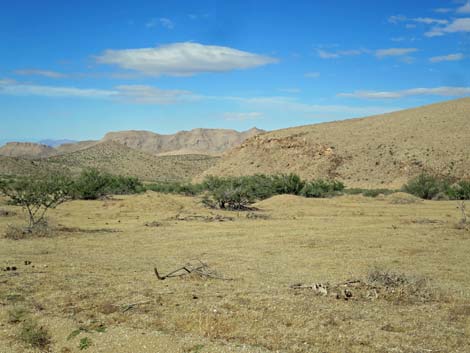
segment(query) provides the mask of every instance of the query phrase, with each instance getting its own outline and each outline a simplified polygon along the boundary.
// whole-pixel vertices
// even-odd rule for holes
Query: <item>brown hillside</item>
[[[236,175],[262,173],[279,173],[294,172],[305,178],[337,178],[344,181],[350,187],[400,187],[410,178],[423,171],[454,175],[458,177],[470,177],[470,98],[460,99],[372,117],[298,127],[270,132],[252,138],[227,153],[217,165],[204,173],[208,175]]]
[[[84,141],[69,143],[62,144],[56,147],[55,148],[58,154],[62,154],[74,152],[82,150],[90,147],[100,142],[98,141],[91,140],[87,141]]]
[[[147,131],[129,131],[113,132],[106,134],[102,141],[114,141],[135,149],[141,150],[148,153],[153,154],[175,155],[180,154],[201,154],[218,155],[229,149],[239,145],[248,138],[256,135],[264,131],[254,128],[244,132],[239,132],[234,130],[222,129],[194,129],[190,131],[181,131],[172,135],[162,135]]]
[[[96,168],[113,174],[138,177],[144,180],[188,180],[214,165],[218,158],[202,155],[163,156],[159,157],[142,152],[112,141],[95,144],[88,148],[79,151],[51,157],[43,161],[51,165],[58,165],[67,167],[73,172],[77,173],[84,168]]]
[[[8,157],[17,157],[38,158],[47,157],[53,155],[57,153],[55,149],[49,146],[41,144],[36,143],[22,142],[10,142],[1,147],[0,148],[0,155]]]

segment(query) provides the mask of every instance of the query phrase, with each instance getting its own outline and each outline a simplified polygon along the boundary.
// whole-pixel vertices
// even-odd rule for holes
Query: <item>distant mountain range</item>
[[[75,143],[78,141],[66,139],[55,140],[53,139],[46,139],[38,142],[40,144],[52,147],[56,147],[61,145],[64,144]]]
[[[247,131],[242,132],[226,129],[194,129],[190,131],[181,131],[175,134],[169,135],[163,135],[148,131],[127,131],[111,132],[105,135],[103,139],[99,141],[48,140],[43,140],[38,143],[26,142],[9,142],[0,148],[0,156],[17,157],[34,159],[41,158],[45,158],[79,151],[101,143],[112,141],[143,152],[153,155],[168,155],[201,154],[216,156],[220,155],[227,150],[240,144],[248,138],[264,132],[263,130],[254,128]]]

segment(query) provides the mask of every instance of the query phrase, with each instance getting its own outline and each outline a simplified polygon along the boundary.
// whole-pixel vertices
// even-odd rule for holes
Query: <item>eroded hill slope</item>
[[[349,187],[399,187],[410,178],[424,171],[459,177],[470,177],[470,98],[460,99],[372,117],[298,127],[274,131],[253,137],[224,155],[217,165],[206,171],[204,175],[240,175],[260,173],[279,173],[294,172],[305,178],[337,178],[344,181]]]

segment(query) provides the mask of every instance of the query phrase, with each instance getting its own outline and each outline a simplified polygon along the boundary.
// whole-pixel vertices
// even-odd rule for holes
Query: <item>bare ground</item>
[[[53,238],[16,241],[0,238],[0,267],[17,266],[17,271],[0,271],[0,353],[36,352],[17,338],[21,323],[9,323],[12,308],[21,306],[51,333],[50,352],[79,352],[79,342],[86,336],[92,341],[86,352],[352,352],[470,352],[470,231],[454,227],[460,218],[454,202],[409,201],[396,203],[397,196],[373,199],[360,196],[348,196],[329,199],[307,199],[291,196],[278,196],[257,204],[261,218],[247,217],[247,213],[220,212],[203,208],[195,198],[149,193],[103,201],[75,201],[64,205],[50,214],[50,219],[61,231]],[[414,297],[405,297],[399,288],[390,295],[373,298],[356,297],[356,293],[348,300],[318,295],[313,290],[296,290],[289,287],[296,283],[336,283],[351,279],[365,279],[369,270],[375,266],[406,274],[411,278],[429,278],[429,283]],[[211,279],[189,276],[158,281],[153,271],[155,265],[165,274],[192,259],[201,259],[220,274],[233,280]],[[0,218],[0,234],[8,224],[21,222],[21,211],[1,203],[1,209],[17,211],[16,215]]]

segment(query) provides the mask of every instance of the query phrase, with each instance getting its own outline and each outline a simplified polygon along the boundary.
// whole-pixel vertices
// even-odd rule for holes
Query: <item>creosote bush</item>
[[[455,180],[449,177],[442,177],[424,173],[412,179],[406,184],[403,187],[403,191],[407,192],[423,199],[434,200],[450,199],[453,200],[466,200],[470,199],[470,181],[466,180],[455,181]]]
[[[20,206],[27,212],[28,218],[28,225],[25,231],[32,232],[35,228],[39,228],[44,224],[46,214],[49,209],[54,208],[72,198],[74,182],[69,177],[62,175],[49,175],[22,178],[12,181],[0,181],[0,192],[9,198],[9,203],[13,205]]]
[[[110,194],[133,194],[145,191],[142,183],[140,182],[138,178],[133,177],[117,176],[94,169],[89,169],[83,171],[74,183],[74,197],[79,199],[90,200],[95,200]]]

